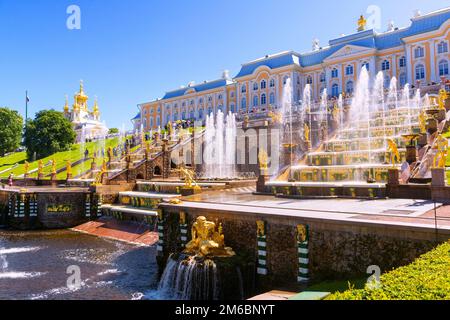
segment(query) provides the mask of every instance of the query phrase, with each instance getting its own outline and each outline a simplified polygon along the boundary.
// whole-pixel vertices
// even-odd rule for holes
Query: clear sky
[[[449,6],[450,2],[443,0],[410,0],[406,1],[380,0],[342,0],[338,1],[310,0],[147,0],[0,0],[0,106],[7,106],[24,113],[25,90],[29,91],[30,102],[29,115],[33,116],[38,110],[50,108],[62,110],[66,93],[71,104],[81,78],[85,83],[85,90],[90,97],[92,107],[94,96],[98,96],[102,117],[109,127],[131,126],[130,120],[137,112],[137,104],[161,97],[167,91],[178,88],[192,81],[200,82],[219,78],[223,69],[229,69],[232,76],[236,75],[242,63],[273,53],[288,50],[303,52],[310,50],[312,39],[317,37],[323,46],[341,34],[350,34],[356,30],[356,20],[371,5],[379,6],[382,32],[391,18],[398,27],[408,26],[415,8],[425,13]],[[81,30],[68,30],[66,23],[69,16],[66,12],[69,5],[78,5],[81,10]]]

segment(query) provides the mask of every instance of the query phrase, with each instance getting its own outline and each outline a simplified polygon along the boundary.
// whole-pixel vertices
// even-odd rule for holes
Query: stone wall
[[[450,238],[450,231],[437,235],[433,229],[370,224],[361,222],[340,222],[317,219],[276,216],[262,216],[258,214],[201,209],[194,209],[172,206],[164,203],[163,208],[168,224],[164,232],[164,241],[163,254],[160,258],[160,265],[162,269],[169,253],[181,251],[178,227],[179,210],[186,212],[189,230],[194,220],[201,215],[206,216],[208,220],[222,223],[226,245],[231,247],[239,254],[256,263],[258,254],[256,220],[262,220],[266,222],[267,248],[267,266],[268,274],[264,276],[253,274],[257,279],[257,286],[260,291],[277,288],[298,288],[297,280],[299,264],[297,249],[296,229],[299,224],[307,225],[310,231],[309,248],[309,269],[310,277],[313,282],[324,280],[347,279],[367,276],[366,271],[369,266],[378,265],[383,272],[409,263],[422,254],[430,250],[439,243]]]

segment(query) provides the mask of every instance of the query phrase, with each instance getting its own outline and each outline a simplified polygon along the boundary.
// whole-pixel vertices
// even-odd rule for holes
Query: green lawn
[[[450,300],[450,241],[441,245],[435,249],[423,255],[409,265],[396,269],[381,276],[379,287],[352,288],[344,292],[338,292],[326,298],[330,300]]]
[[[69,160],[73,163],[83,158],[84,156],[84,150],[81,150],[80,145],[75,145],[68,151],[60,152],[46,158],[41,159],[44,166],[43,173],[46,175],[51,173],[51,165],[45,166],[50,160],[55,159],[57,165],[57,169],[65,168],[67,160]],[[24,173],[24,163],[26,159],[25,151],[20,153],[16,153],[6,157],[0,158],[0,172],[10,168],[19,162],[19,166],[13,169],[0,174],[0,178],[7,178],[11,172],[16,178]],[[88,161],[83,165],[79,165],[72,168],[72,172],[74,177],[82,173],[82,169],[89,170],[92,161]],[[95,150],[101,150],[102,147],[100,142],[92,142],[86,144],[86,147],[89,151],[90,157]],[[110,147],[116,147],[119,142],[119,138],[114,138],[106,140],[105,144],[105,151]],[[29,167],[29,172],[38,168],[38,161],[30,162]],[[58,178],[64,179],[67,176],[65,171],[58,174]],[[30,178],[37,178],[37,172],[30,173]],[[97,164],[101,166],[103,158],[97,158]]]
[[[345,292],[351,288],[358,289],[363,289],[367,281],[366,277],[361,279],[356,279],[348,281],[327,281],[311,285],[305,290],[308,291],[329,292],[333,293],[340,292]]]

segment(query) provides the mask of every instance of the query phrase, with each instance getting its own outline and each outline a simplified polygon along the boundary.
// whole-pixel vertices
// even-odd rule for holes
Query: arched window
[[[425,79],[425,69],[423,65],[421,64],[420,64],[416,66],[415,70],[416,80],[421,80]]]
[[[245,84],[241,86],[241,91],[242,93],[246,93],[247,89],[246,90],[246,85]]]
[[[222,100],[223,96],[222,98],[222,94],[219,94],[218,97],[219,100]]]
[[[270,88],[271,88],[275,87],[275,80],[273,79],[271,79],[269,84]]]
[[[347,65],[346,70],[346,75],[352,75],[354,74],[354,70],[353,65]]]
[[[199,104],[202,104],[203,102],[203,98],[200,98],[199,100]]]
[[[198,111],[199,115],[199,119],[203,119],[203,115],[204,113],[202,108],[201,107]]]
[[[212,107],[210,105],[208,108],[208,115],[210,115],[210,117],[213,113]]]
[[[439,76],[445,76],[449,75],[449,69],[448,62],[447,60],[443,60],[439,62]]]
[[[339,95],[339,88],[338,84],[333,84],[332,87],[332,96],[334,97],[338,97]]]
[[[404,68],[402,67],[406,67],[406,58],[407,57],[403,56],[399,59],[399,67]]]
[[[283,80],[283,84],[286,85],[287,81],[287,80],[289,77],[290,76],[285,76]]]
[[[233,113],[235,113],[235,105],[232,103],[230,106],[230,111]]]
[[[177,121],[178,119],[178,112],[175,112],[174,117],[174,121]]]
[[[443,41],[438,44],[438,54],[447,53],[448,51],[448,46],[447,42],[446,42]]]
[[[247,107],[246,102],[246,98],[244,98],[246,97],[242,98],[241,103],[241,109],[246,109]]]
[[[384,88],[389,88],[391,79],[390,78],[387,74],[384,79]]]
[[[258,96],[255,95],[253,98],[253,105],[254,107],[258,105]]]
[[[266,103],[266,94],[262,94],[261,97],[261,105],[265,105]]]
[[[381,67],[382,71],[385,71],[390,69],[390,62],[388,60],[384,60],[382,63]]]
[[[169,123],[170,121],[170,115],[169,113],[166,117],[166,123]]]
[[[326,80],[326,78],[325,73],[321,73],[319,77],[321,83],[325,82]]]
[[[182,114],[182,120],[186,120],[186,111],[183,111]]]
[[[208,99],[209,102],[213,101],[212,100],[212,96],[209,96]]]
[[[254,91],[258,90],[258,83],[255,82],[253,85],[253,89]]]
[[[364,68],[365,67],[368,72],[370,69],[370,64],[368,62],[364,62],[361,67],[362,68]]]
[[[420,46],[416,48],[415,48],[414,52],[415,58],[420,58],[424,57],[424,48]]]
[[[266,89],[266,81],[264,80],[262,80],[260,84],[261,89]]]
[[[160,124],[160,119],[158,116],[157,121],[157,125],[159,128]]]
[[[233,98],[234,98],[235,93],[233,92],[235,91],[231,91],[230,93],[230,97]]]
[[[312,85],[313,84],[313,80],[312,76],[308,75],[310,76],[307,76],[306,81],[307,84]]]
[[[191,110],[190,111],[190,119],[194,119],[195,117],[195,113],[193,109]]]
[[[338,72],[337,68],[333,68],[331,73],[331,77],[333,78],[337,78],[338,76]]]
[[[401,73],[399,77],[399,83],[401,88],[402,88],[406,85],[407,81],[407,77],[405,73]]]
[[[150,127],[153,128],[154,124],[153,122],[153,118],[150,118]]]
[[[273,105],[274,103],[275,105],[275,95],[272,91],[272,93],[270,93],[270,99],[269,97],[270,101],[269,103]]]
[[[191,106],[194,105],[194,100],[191,100],[190,103]]]
[[[350,94],[352,94],[354,90],[354,86],[353,81],[348,81],[346,84],[346,92]]]

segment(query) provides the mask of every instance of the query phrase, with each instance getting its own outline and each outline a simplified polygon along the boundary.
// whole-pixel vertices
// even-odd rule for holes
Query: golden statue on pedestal
[[[272,111],[271,110],[268,114],[268,115],[271,119],[273,123],[277,124],[282,123],[282,114],[280,113],[276,113]]]
[[[56,161],[57,160],[53,159],[51,161],[52,170],[52,174],[56,174],[57,173],[56,166]]]
[[[390,139],[387,139],[388,147],[387,152],[390,152],[391,154],[391,162],[393,166],[394,168],[396,164],[398,162],[400,162],[401,158],[399,153],[397,145],[394,140]]]
[[[70,160],[67,160],[66,163],[66,169],[67,175],[71,175],[72,173],[72,166]]]
[[[358,28],[357,30],[358,32],[363,31],[365,30],[367,23],[367,21],[363,15],[361,15],[358,21]]]
[[[427,118],[426,114],[424,110],[422,110],[419,115],[419,119],[420,133],[425,134],[426,132],[426,124]]]
[[[304,136],[305,142],[310,142],[310,129],[308,125],[308,124],[305,123],[304,126]]]
[[[28,175],[29,169],[29,164],[26,160],[24,164],[24,176]]]
[[[259,166],[261,170],[266,170],[268,167],[268,157],[267,152],[263,149],[261,148],[258,155],[259,165]]]
[[[437,168],[445,168],[448,154],[448,140],[445,138],[440,134],[439,134],[436,139],[435,145],[437,150],[437,154],[435,156],[433,161],[433,165],[437,164]]]
[[[192,188],[196,189],[200,188],[195,180],[194,181],[195,172],[191,170],[184,168],[181,167],[180,170],[181,174],[184,176],[185,182],[185,187],[188,188]]]
[[[447,92],[445,89],[441,89],[439,92],[438,101],[439,109],[444,110],[446,110],[445,106],[445,102],[448,97]]]
[[[39,160],[38,163],[38,176],[42,174],[43,170],[43,165],[42,160]]]
[[[224,238],[222,231],[222,226],[220,223],[216,232],[216,223],[209,221],[203,216],[199,216],[196,220],[191,229],[192,239],[186,246],[184,253],[193,254],[204,257],[217,256],[230,257],[235,255],[235,252],[229,247],[225,247]]]

